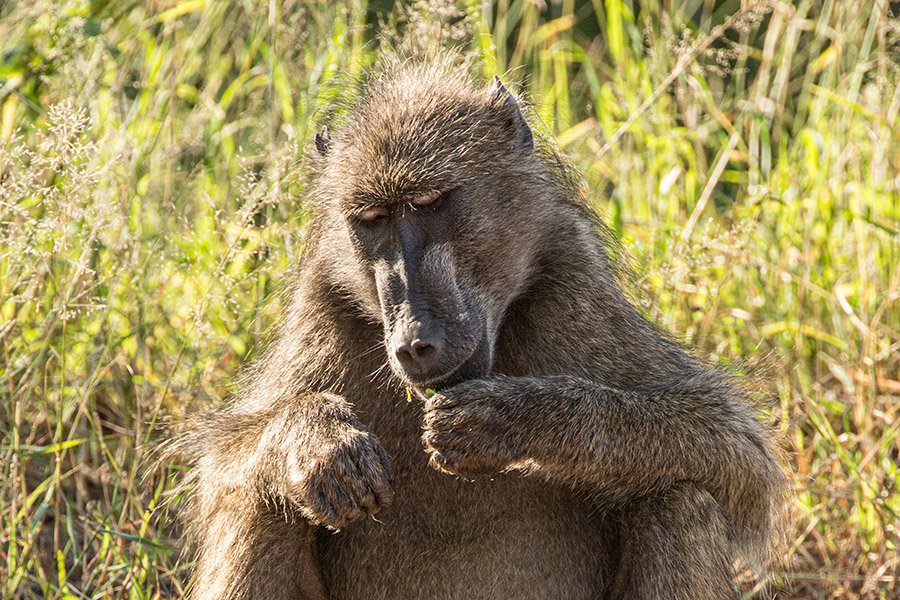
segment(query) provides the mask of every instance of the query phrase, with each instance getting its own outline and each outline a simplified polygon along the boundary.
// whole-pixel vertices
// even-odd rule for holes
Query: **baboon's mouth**
[[[482,377],[488,374],[487,372],[474,372],[474,370],[467,369],[465,364],[446,374],[437,376],[424,380],[415,380],[405,375],[405,377],[411,385],[421,390],[428,389],[438,390],[448,388],[461,382]]]

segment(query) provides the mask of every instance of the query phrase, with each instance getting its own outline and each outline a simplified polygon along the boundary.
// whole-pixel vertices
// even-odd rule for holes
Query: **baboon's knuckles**
[[[373,515],[393,501],[392,472],[389,459],[377,440],[369,432],[355,432],[351,435],[344,436],[340,443],[331,443],[325,451],[310,461],[304,472],[293,477],[294,482],[288,490],[288,501],[299,508],[306,517],[315,523],[338,529],[367,515]]]

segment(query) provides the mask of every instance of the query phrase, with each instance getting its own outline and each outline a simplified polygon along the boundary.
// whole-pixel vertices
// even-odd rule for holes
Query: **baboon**
[[[764,556],[783,476],[766,432],[737,384],[687,353],[652,325],[625,298],[603,229],[586,201],[582,187],[550,143],[534,133],[523,104],[498,81],[484,85],[446,58],[426,62],[405,62],[372,76],[335,132],[318,134],[309,203],[313,214],[297,279],[279,336],[247,376],[243,389],[228,406],[200,418],[183,447],[193,456],[194,509],[189,520],[197,541],[194,599],[653,599],[718,600],[736,597],[732,570],[736,555],[755,565]]]

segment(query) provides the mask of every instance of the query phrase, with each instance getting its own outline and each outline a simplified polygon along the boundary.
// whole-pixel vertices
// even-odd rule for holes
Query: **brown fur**
[[[337,135],[316,138],[321,157],[313,195],[315,214],[294,293],[278,340],[251,372],[241,394],[227,407],[205,416],[183,446],[194,455],[195,504],[190,520],[199,548],[194,598],[345,599],[409,598],[562,599],[628,598],[717,599],[735,596],[730,567],[736,552],[759,563],[769,542],[773,504],[783,479],[765,433],[742,394],[728,378],[691,357],[657,331],[628,303],[616,282],[597,224],[556,155],[540,142],[536,148],[516,100],[499,84],[481,90],[445,59],[427,65],[405,64],[373,79]],[[418,337],[433,341],[439,352],[420,369],[403,358],[403,343]],[[360,222],[355,215],[370,205],[389,208],[390,217],[373,225]],[[404,383],[439,389],[433,397],[406,402]],[[436,207],[413,207],[410,202],[432,192],[445,194]]]

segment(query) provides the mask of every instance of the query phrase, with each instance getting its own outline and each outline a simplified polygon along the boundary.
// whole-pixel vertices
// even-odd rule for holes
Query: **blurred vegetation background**
[[[182,595],[190,569],[179,553],[179,464],[146,470],[153,445],[182,414],[225,399],[242,363],[259,348],[280,309],[280,294],[303,241],[304,158],[313,135],[354,77],[377,60],[382,48],[428,40],[462,48],[483,72],[517,84],[589,184],[596,203],[629,254],[633,293],[650,316],[716,363],[748,376],[781,439],[794,487],[788,500],[791,522],[780,545],[769,592],[746,585],[747,597],[814,598],[900,598],[898,542],[900,423],[900,122],[900,6],[883,0],[441,0],[404,5],[385,0],[334,2],[323,0],[8,0],[0,3],[0,315],[0,580],[3,598],[168,598]]]

